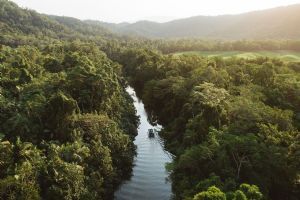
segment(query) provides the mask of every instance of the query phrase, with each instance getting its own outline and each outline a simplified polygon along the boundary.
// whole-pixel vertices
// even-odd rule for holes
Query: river
[[[168,162],[171,162],[172,158],[170,154],[163,149],[163,143],[159,136],[156,133],[154,138],[148,138],[148,129],[154,129],[158,130],[161,128],[158,126],[152,126],[148,121],[146,112],[144,108],[144,104],[137,98],[134,89],[128,86],[127,91],[130,94],[134,101],[134,105],[140,118],[140,124],[138,130],[138,134],[136,137],[134,142],[137,147],[137,155],[134,161],[134,165],[131,179],[123,183],[120,188],[115,194],[115,200],[169,200],[171,197],[171,183],[167,181],[168,175],[164,165]]]

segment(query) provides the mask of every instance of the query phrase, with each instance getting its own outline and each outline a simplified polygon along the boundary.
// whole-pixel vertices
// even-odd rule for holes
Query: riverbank
[[[162,143],[157,133],[156,133],[154,138],[149,138],[148,133],[148,129],[154,129],[159,130],[161,126],[153,126],[148,122],[147,118],[147,114],[144,108],[144,104],[138,99],[133,88],[129,87],[128,86],[127,91],[130,94],[134,101],[134,105],[137,111],[137,115],[140,116],[140,124],[138,130],[138,134],[136,137],[134,142],[137,147],[137,157],[135,158],[133,171],[131,179],[123,184],[120,188],[115,194],[115,200],[138,200],[142,199],[149,200],[167,200],[171,198],[171,184],[168,180],[168,174],[165,168],[166,163],[172,162],[171,156],[163,149]]]

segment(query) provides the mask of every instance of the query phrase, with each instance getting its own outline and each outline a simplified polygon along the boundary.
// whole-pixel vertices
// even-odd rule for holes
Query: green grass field
[[[218,56],[226,59],[227,58],[235,57],[240,58],[250,59],[254,59],[258,57],[264,57],[279,58],[285,61],[300,62],[300,52],[286,51],[258,51],[254,52],[236,51],[188,51],[186,52],[182,52],[174,53],[173,55],[191,54],[196,55],[211,57],[213,57]]]

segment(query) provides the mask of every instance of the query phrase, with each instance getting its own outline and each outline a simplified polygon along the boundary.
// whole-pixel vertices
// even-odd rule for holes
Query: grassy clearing
[[[182,52],[174,53],[174,55],[190,54],[203,56],[212,57],[218,56],[226,59],[227,58],[235,57],[240,58],[250,59],[254,59],[258,57],[264,57],[279,58],[285,61],[300,62],[300,52],[286,51],[259,51],[253,52],[235,51],[189,51],[185,52]]]

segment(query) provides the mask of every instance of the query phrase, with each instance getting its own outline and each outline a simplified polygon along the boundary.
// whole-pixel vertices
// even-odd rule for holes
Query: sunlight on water
[[[156,133],[155,138],[148,138],[148,129],[154,129],[158,130],[161,128],[158,126],[152,126],[147,120],[147,115],[144,109],[144,104],[137,98],[133,89],[129,87],[126,91],[131,95],[134,100],[134,105],[140,118],[140,125],[138,131],[138,135],[134,142],[137,146],[137,156],[135,159],[135,165],[133,169],[133,175],[129,181],[125,182],[115,194],[115,200],[166,200],[170,199],[171,195],[171,183],[167,181],[168,175],[165,168],[165,164],[171,161],[171,156],[167,152],[163,150],[162,143],[158,135]]]

